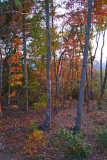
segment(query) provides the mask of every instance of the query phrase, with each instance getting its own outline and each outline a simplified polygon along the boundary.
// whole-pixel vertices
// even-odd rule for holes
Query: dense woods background
[[[58,114],[67,107],[73,108],[74,103],[77,115],[75,113],[75,120],[74,125],[70,127],[74,133],[81,130],[81,122],[82,106],[85,107],[86,115],[96,112],[96,116],[102,116],[97,114],[96,106],[102,110],[106,114],[105,108],[103,108],[102,104],[106,104],[107,92],[107,85],[106,81],[107,77],[107,60],[103,68],[103,51],[105,44],[106,46],[105,38],[107,26],[107,0],[91,0],[87,1],[83,0],[69,0],[65,1],[49,0],[0,0],[0,112],[1,124],[7,119],[8,121],[10,117],[18,116],[19,112],[23,112],[23,114],[30,114],[31,110],[37,114],[42,115],[46,115],[46,118],[43,118],[43,123],[38,128],[45,131],[51,124],[51,116],[55,116]],[[96,56],[98,50],[99,42],[101,35],[103,39],[100,55],[99,64],[99,68],[97,67]],[[45,137],[44,133],[40,131],[44,141]],[[93,43],[93,39],[96,39],[96,44]],[[95,50],[93,49],[95,45],[96,46]],[[26,147],[24,148],[29,152]]]

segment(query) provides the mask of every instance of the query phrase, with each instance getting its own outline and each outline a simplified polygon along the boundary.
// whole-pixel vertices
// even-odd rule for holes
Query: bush
[[[30,125],[29,125],[26,127],[32,131],[32,132],[36,130],[37,130],[38,125],[37,121],[33,120],[32,120]]]
[[[45,103],[47,102],[41,101],[39,102],[37,102],[33,104],[33,107],[35,110],[42,111],[45,109],[47,104]]]
[[[44,111],[47,105],[46,99],[46,95],[44,94],[43,94],[38,102],[33,103],[33,108],[38,111],[42,111],[40,112]]]
[[[30,153],[30,155],[34,155],[33,154],[38,152],[39,150],[43,149],[43,148],[46,143],[46,137],[44,132],[43,131],[39,131],[37,130],[35,131],[29,135],[28,139],[26,141],[24,148],[25,152]]]
[[[107,113],[101,110],[100,111],[98,110],[93,114],[93,118],[95,119],[95,123],[96,121],[99,125],[103,125],[106,124],[106,118],[107,120],[106,114]]]
[[[62,127],[56,135],[56,140],[55,147],[56,145],[56,150],[61,150],[65,152],[67,157],[70,158],[86,159],[88,156],[90,152],[90,148],[91,146],[86,143],[84,139],[83,141],[83,133],[78,133],[75,135],[73,135],[73,131],[67,131],[64,129]]]
[[[107,125],[103,125],[105,126],[100,126],[96,129],[97,133],[98,142],[99,146],[99,150],[102,152],[106,151],[107,149]]]

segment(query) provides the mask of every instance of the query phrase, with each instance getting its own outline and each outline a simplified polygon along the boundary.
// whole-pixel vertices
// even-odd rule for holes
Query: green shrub
[[[37,121],[33,120],[32,120],[30,125],[29,125],[26,127],[32,131],[32,132],[36,130],[37,130],[38,125]]]
[[[99,150],[102,152],[106,151],[107,149],[107,125],[102,125],[104,126],[100,126],[96,129],[97,133],[98,142],[99,146]]]
[[[56,107],[56,105],[59,107],[61,107],[60,101],[54,100],[56,99],[52,97],[51,100],[52,106],[55,107]]]
[[[34,103],[33,104],[33,108],[38,111],[41,111],[45,110],[45,109],[47,105],[46,99],[46,95],[44,95],[46,94],[42,95],[39,101]]]
[[[33,104],[33,108],[36,110],[38,110],[43,111],[46,107],[46,102],[40,101],[42,102],[37,102]]]
[[[61,150],[65,152],[67,157],[69,158],[73,158],[84,159],[88,158],[88,156],[90,152],[90,148],[91,146],[87,144],[85,140],[83,140],[83,133],[78,133],[75,135],[73,135],[73,131],[66,131],[66,130],[62,128],[59,130],[60,131],[56,133],[56,140],[55,147],[56,145],[56,150]]]

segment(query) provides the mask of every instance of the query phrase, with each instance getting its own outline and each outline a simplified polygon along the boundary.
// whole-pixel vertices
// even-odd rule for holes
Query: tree
[[[7,104],[6,117],[7,117],[9,106],[10,108],[10,96],[11,82],[11,63],[12,59],[13,45],[14,34],[15,30],[13,26],[12,35],[11,42],[10,55],[10,61],[9,74],[9,80],[8,93],[8,100]],[[13,4],[13,0],[12,0],[11,4],[12,8],[11,6],[11,11],[13,12]],[[14,24],[13,13],[12,14],[12,24],[14,27]]]
[[[50,87],[51,89],[50,82],[50,35],[49,26],[50,28],[49,21],[49,1],[47,0],[45,0],[46,10],[46,25],[47,39],[47,103],[46,118],[46,123],[45,124],[46,128],[49,128],[50,124],[50,120],[51,110],[51,94]]]
[[[0,120],[2,117],[2,113],[1,104],[1,100],[2,86],[2,57],[1,44],[0,45]],[[2,10],[1,5],[1,0],[0,1],[0,18],[1,20],[1,15],[2,11],[1,8]],[[0,35],[0,39],[1,41],[1,37]]]
[[[1,45],[0,48],[0,120],[2,118],[2,114],[1,103],[1,99],[2,87],[2,58]]]
[[[100,75],[101,89],[101,93],[103,89],[102,87],[103,85],[103,81],[102,68],[102,63],[103,53],[103,49],[105,41],[104,38],[105,40],[105,29],[103,32],[102,30],[103,42],[101,49],[101,53],[100,64]],[[102,96],[102,93],[101,94]]]
[[[7,105],[6,116],[7,118],[8,111],[10,104],[10,94],[11,80],[11,65],[12,57],[13,47],[13,43],[14,33],[14,31],[11,39],[11,43],[10,54],[10,61],[9,74],[9,80],[8,93],[8,100]]]
[[[85,42],[84,49],[83,60],[82,67],[81,80],[80,87],[79,96],[78,105],[77,114],[75,126],[74,130],[76,131],[80,131],[81,125],[82,108],[83,103],[84,91],[85,76],[86,74],[87,58],[88,56],[89,42],[89,38],[91,25],[91,21],[92,5],[92,0],[89,0],[88,3],[88,9],[87,22],[86,33]]]
[[[105,74],[105,75],[102,86],[101,91],[100,99],[102,99],[103,94],[104,96],[104,91],[106,86],[107,74],[107,59],[106,61]]]
[[[28,111],[28,86],[27,88],[28,83],[27,72],[27,61],[26,48],[26,43],[25,30],[25,13],[24,8],[25,10],[24,5],[24,0],[22,0],[22,5],[23,11],[22,15],[23,21],[23,47],[24,61],[24,75],[25,89],[25,111]]]

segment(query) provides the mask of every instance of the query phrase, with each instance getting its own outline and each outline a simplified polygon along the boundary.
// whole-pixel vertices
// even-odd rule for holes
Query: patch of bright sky
[[[101,53],[101,49],[103,42],[103,37],[101,33],[98,45],[98,47],[96,55],[96,60],[99,61],[100,61]],[[103,55],[103,61],[105,64],[107,57],[107,29],[105,33],[105,37],[104,41],[105,43],[104,42]],[[94,38],[93,43],[93,54],[94,52],[96,47],[96,43]]]

